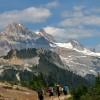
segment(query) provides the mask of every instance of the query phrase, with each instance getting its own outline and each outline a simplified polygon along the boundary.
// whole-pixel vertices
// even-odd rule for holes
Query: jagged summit
[[[22,67],[22,71],[21,70],[18,72],[23,73],[23,70],[25,70],[26,71],[26,67],[29,72],[32,72],[32,70],[30,66],[33,66],[33,64],[35,64],[35,63],[38,64],[40,67],[39,68],[42,68],[38,70],[42,72],[46,72],[48,70],[48,68],[50,68],[50,75],[51,75],[51,72],[54,72],[55,74],[52,74],[53,75],[53,78],[55,75],[57,71],[54,72],[54,70],[55,68],[52,67],[57,67],[57,68],[60,68],[63,69],[65,72],[66,70],[72,71],[73,73],[76,73],[76,74],[86,78],[88,75],[96,75],[97,71],[100,71],[100,53],[97,53],[92,51],[84,47],[78,41],[75,40],[70,40],[64,43],[58,43],[58,42],[55,42],[54,38],[50,34],[46,33],[42,28],[36,35],[34,32],[28,30],[30,30],[24,27],[24,25],[21,24],[18,24],[18,23],[9,24],[4,32],[2,32],[2,34],[0,34],[0,57],[2,58],[0,60],[1,61],[1,65],[2,65],[0,68],[2,69],[0,71],[1,71],[1,75],[3,75],[3,73],[6,74],[6,70],[9,71],[9,70],[7,70],[7,68],[5,67],[6,64],[11,64],[13,68],[14,67],[14,70],[16,66],[13,66],[13,65],[16,65],[17,64],[18,65],[20,63],[21,66],[25,66],[25,67]],[[19,69],[19,67],[17,68],[18,69],[17,71],[15,71],[16,73],[15,73],[15,77],[17,75],[18,76],[18,73],[17,73]],[[59,73],[59,72],[61,72],[61,71],[58,71],[59,75],[66,75],[62,73]],[[14,51],[13,52],[9,52],[13,50],[16,50],[17,52]],[[13,55],[13,57],[9,58],[10,54],[11,56]],[[8,57],[8,59],[4,59],[5,57]],[[2,68],[1,67],[4,66],[5,67],[5,69]],[[10,67],[7,67],[12,70],[11,66]],[[16,57],[16,54],[19,58]],[[47,69],[45,65],[47,65]],[[30,67],[30,68],[27,68],[27,67]],[[8,75],[9,75],[9,72],[8,72]],[[25,77],[25,74],[24,74],[24,77]],[[9,55],[8,53],[10,53]],[[46,71],[43,70],[46,70]],[[36,70],[37,71],[37,69]],[[48,72],[47,73],[48,74]]]
[[[84,48],[78,41],[74,40],[69,40],[65,43],[56,43],[56,45],[64,48],[73,49],[82,50],[80,51],[84,50]]]
[[[77,49],[80,50],[84,50],[84,47],[79,41],[75,40],[70,40],[67,42],[72,44],[70,45],[74,46],[72,47]]]
[[[27,29],[29,28],[26,28],[23,24],[17,23],[13,22],[15,23],[8,24],[6,28],[5,27],[5,32],[8,33],[18,33],[27,34],[31,32]]]
[[[42,36],[43,37],[49,41],[51,42],[55,42],[55,40],[53,36],[47,33],[46,33],[44,29],[40,29],[40,32],[39,30],[38,35]]]
[[[0,37],[0,50],[4,51],[2,52],[10,50],[12,48],[22,49],[25,48],[49,48],[47,47],[52,48],[57,48],[55,47],[65,48],[71,50],[73,50],[79,52],[83,54],[95,56],[100,56],[100,53],[95,53],[88,49],[87,49],[81,45],[78,41],[74,40],[70,40],[65,43],[59,43],[55,41],[54,37],[47,33],[46,33],[44,29],[42,29],[37,33],[35,33],[31,31],[25,27],[24,26],[23,24],[15,23],[11,23],[13,24],[9,24],[6,28],[4,32],[1,32]]]

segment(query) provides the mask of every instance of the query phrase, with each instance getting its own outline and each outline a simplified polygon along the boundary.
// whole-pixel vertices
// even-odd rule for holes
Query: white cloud
[[[75,11],[81,11],[86,8],[85,7],[85,6],[74,6],[73,9]]]
[[[90,26],[92,25],[96,26],[100,26],[100,16],[96,15],[97,14],[92,13],[92,9],[90,13],[88,13],[86,12],[90,9],[87,9],[83,6],[77,6],[73,7],[73,10],[69,11],[64,11],[62,14],[62,18],[64,18],[64,20],[63,20],[59,23],[58,27],[51,27],[49,26],[44,28],[46,32],[54,36],[56,39],[57,40],[64,42],[68,40],[69,39],[78,39],[87,38],[95,36],[95,35],[100,36],[100,34],[98,30],[97,31],[95,27],[94,29],[84,26],[86,25]]]
[[[80,7],[82,6],[78,7],[76,7],[78,6],[74,7],[72,11],[65,11],[62,13],[62,17],[66,18],[64,20],[60,22],[60,26],[65,27],[71,26],[69,27],[73,26],[71,27],[75,26],[74,27],[82,25],[91,25],[100,26],[100,15],[94,14],[97,12],[99,12],[99,9],[93,9],[95,10],[91,9],[93,10],[89,9],[91,10],[84,8],[86,7]]]
[[[74,12],[70,12],[64,11],[61,16],[65,18],[72,17],[82,17],[83,15],[84,14],[80,11]]]
[[[100,26],[100,17],[99,16],[91,15],[89,16],[82,16],[84,17],[80,16],[82,17],[77,17],[67,18],[61,22],[60,21],[60,26],[66,27],[69,26],[74,26],[87,25],[93,25]]]
[[[5,12],[0,14],[0,28],[6,27],[4,26],[7,25],[9,23],[15,22],[19,22],[28,23],[26,22],[30,23],[28,22],[33,23],[39,23],[45,21],[46,21],[47,18],[51,16],[51,13],[49,9],[40,7],[41,8],[31,7],[29,8],[27,8],[23,10],[17,10]]]
[[[61,16],[65,18],[68,17],[80,17],[84,16],[84,12],[83,14],[85,7],[83,6],[77,6],[73,7],[73,8],[70,12],[69,10],[67,11],[62,12]]]
[[[91,34],[96,30],[92,31],[94,30],[87,30],[80,28],[65,28],[67,29],[63,28],[51,27],[45,27],[44,30],[48,33],[54,36],[56,39],[57,40],[61,42],[64,42],[68,40],[69,39],[74,39],[83,38],[90,37],[94,34]]]
[[[45,5],[47,8],[54,8],[59,7],[60,4],[59,3],[57,0],[50,2]]]

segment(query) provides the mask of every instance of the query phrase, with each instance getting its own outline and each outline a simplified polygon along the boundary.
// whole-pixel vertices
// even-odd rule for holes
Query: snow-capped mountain
[[[85,55],[95,56],[96,57],[100,57],[100,53],[97,53],[90,50],[86,48],[77,41],[76,40],[72,40],[66,43],[55,43],[57,47],[58,46],[59,47],[68,49],[73,50],[77,52],[82,53]]]
[[[11,23],[13,24],[10,24],[6,27],[5,32],[6,33],[12,34],[16,34],[16,33],[20,35],[21,34],[26,35],[24,34],[30,35],[31,34],[31,30],[30,32],[26,27],[25,29],[24,25],[16,23]]]
[[[97,72],[100,72],[100,53],[93,52],[86,48],[81,45],[78,41],[72,40],[70,41],[69,41],[66,43],[56,43],[57,48],[56,49],[57,55],[58,53],[60,57],[65,66],[68,66],[64,68],[66,68],[74,72],[75,73],[76,73],[84,77],[88,75],[89,74],[97,75]]]
[[[40,29],[40,30],[37,34],[43,37],[49,41],[50,42],[55,42],[55,41],[54,37],[45,32],[45,30],[44,29]]]
[[[21,24],[13,23],[14,24],[9,24],[4,31],[0,33],[0,65],[3,66],[7,66],[7,68],[5,67],[1,67],[0,69],[3,73],[4,69],[6,70],[11,68],[7,65],[13,66],[18,65],[20,66],[13,67],[15,68],[13,69],[19,70],[20,68],[20,71],[27,70],[32,73],[32,69],[33,68],[29,67],[37,64],[37,66],[40,66],[38,70],[42,73],[44,69],[47,75],[48,73],[46,70],[50,71],[50,74],[55,68],[52,67],[52,64],[58,68],[56,69],[63,70],[65,71],[63,72],[69,71],[87,79],[91,76],[91,75],[96,76],[99,71],[100,73],[100,53],[97,53],[90,50],[86,48],[77,41],[75,40],[69,40],[68,42],[64,43],[59,43],[56,41],[55,41],[54,37],[48,34],[42,29],[41,28],[40,32],[33,32],[26,28],[25,27],[25,26]],[[54,73],[56,73],[55,71]],[[58,74],[60,74],[59,72]],[[23,66],[25,67],[22,67]]]
[[[57,43],[55,44],[59,47],[70,49],[74,49],[83,50],[84,48],[78,41],[74,40],[71,40],[65,43]]]
[[[10,24],[6,27],[4,31],[0,33],[0,52],[1,50],[0,54],[1,56],[5,54],[7,54],[8,51],[12,49],[19,49],[32,48],[30,47],[36,48],[41,48],[39,47],[47,48],[51,46],[49,45],[53,43],[50,41],[53,37],[48,34],[47,34],[42,30],[38,33],[41,33],[41,36],[40,34],[38,35],[34,32],[31,31],[24,26],[24,25],[16,23],[11,23],[13,24]]]

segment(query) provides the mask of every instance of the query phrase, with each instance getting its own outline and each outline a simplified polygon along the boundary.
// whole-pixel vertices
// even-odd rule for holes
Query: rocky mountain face
[[[62,61],[65,66],[67,65],[66,69],[67,68],[72,71],[79,75],[83,76],[81,77],[86,77],[87,75],[88,74],[97,75],[98,72],[100,72],[100,58],[98,54],[93,53],[93,52],[89,54],[90,50],[89,52],[84,52],[84,50],[85,48],[81,50],[75,48],[71,49],[73,48],[70,49],[62,47],[59,48],[59,47],[55,49],[56,53],[59,54],[60,57]]]
[[[13,23],[14,24],[10,24],[5,28],[4,32],[1,32],[0,35],[0,56],[5,55],[6,55],[9,50],[13,49],[17,49],[20,50],[18,49],[29,48],[33,47],[36,48],[46,48],[50,47],[49,43],[49,39],[47,39],[51,36],[50,35],[46,36],[40,35],[38,35],[35,33],[26,28],[21,24]]]
[[[81,45],[78,41],[74,40],[71,40],[65,43],[57,43],[53,37],[45,32],[44,30],[39,30],[41,31],[37,33],[39,34],[33,32],[26,28],[21,24],[14,23],[9,25],[8,25],[4,32],[1,32],[0,35],[0,80],[17,81],[22,81],[26,80],[26,81],[30,80],[34,78],[34,76],[38,76],[39,73],[42,73],[45,80],[48,84],[54,82],[66,84],[68,84],[72,86],[75,86],[81,84],[87,84],[93,82],[94,79],[98,72],[100,72],[100,53],[97,53],[85,48],[85,47]],[[74,85],[73,83],[74,81]]]
[[[35,76],[37,76],[41,73],[43,76],[46,83],[49,84],[58,83],[67,84],[74,87],[80,85],[80,84],[89,85],[90,83],[86,80],[80,76],[68,70],[63,69],[64,66],[58,54],[47,49],[40,49],[30,48],[32,49],[15,50],[11,50],[8,54],[8,55],[3,57],[2,59],[6,60],[5,61],[4,63],[0,64],[0,80],[15,81],[13,82],[19,81],[17,82],[25,81],[29,81],[34,80]],[[74,85],[73,83],[74,81]]]

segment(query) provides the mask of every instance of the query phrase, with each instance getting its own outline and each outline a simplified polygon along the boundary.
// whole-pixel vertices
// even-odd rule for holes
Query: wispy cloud
[[[17,10],[6,12],[0,14],[0,28],[6,27],[5,26],[9,23],[15,22],[30,23],[39,23],[47,20],[47,18],[48,18],[52,15],[50,10],[49,9],[40,7],[41,8],[31,7],[29,8],[28,8],[21,10]]]
[[[69,27],[74,26],[87,25],[91,25],[92,26],[93,25],[100,26],[100,15],[95,14],[95,13],[99,13],[99,9],[91,9],[93,10],[89,9],[85,9],[85,7],[74,7],[72,11],[66,11],[62,13],[62,17],[66,18],[64,20],[60,22],[60,26],[64,27],[71,26]]]
[[[70,26],[74,26],[87,25],[92,25],[90,26],[95,25],[100,26],[100,17],[98,16],[93,15],[87,16],[83,16],[82,18],[82,15],[78,15],[81,16],[80,18],[78,17],[67,18],[60,23],[60,26],[65,27]]]
[[[69,39],[76,39],[83,38],[92,37],[93,34],[92,33],[96,30],[88,30],[90,29],[86,30],[81,28],[66,28],[52,27],[45,27],[44,30],[48,33],[54,36],[56,39],[57,40],[61,42],[64,42],[68,40]]]
[[[60,2],[59,4],[58,0],[53,0],[55,1],[50,2],[45,5],[45,7],[50,8],[55,8],[60,6]]]
[[[80,39],[85,38],[92,37],[96,35],[96,36],[100,36],[100,34],[98,30],[97,28],[96,30],[96,26],[100,27],[100,16],[96,14],[95,15],[95,11],[96,13],[100,13],[97,11],[99,11],[98,9],[92,10],[94,9],[88,9],[83,6],[78,6],[80,7],[74,6],[76,7],[72,7],[74,8],[70,10],[72,11],[64,11],[61,15],[62,19],[59,23],[57,27],[46,27],[45,29],[48,33],[53,35],[59,40],[64,42],[65,41],[68,39]],[[90,28],[93,26],[95,28]]]
[[[69,10],[65,11],[63,11],[61,15],[63,18],[74,17],[80,17],[84,16],[84,11],[85,7],[83,6],[74,6],[72,10],[71,8],[70,12]]]

